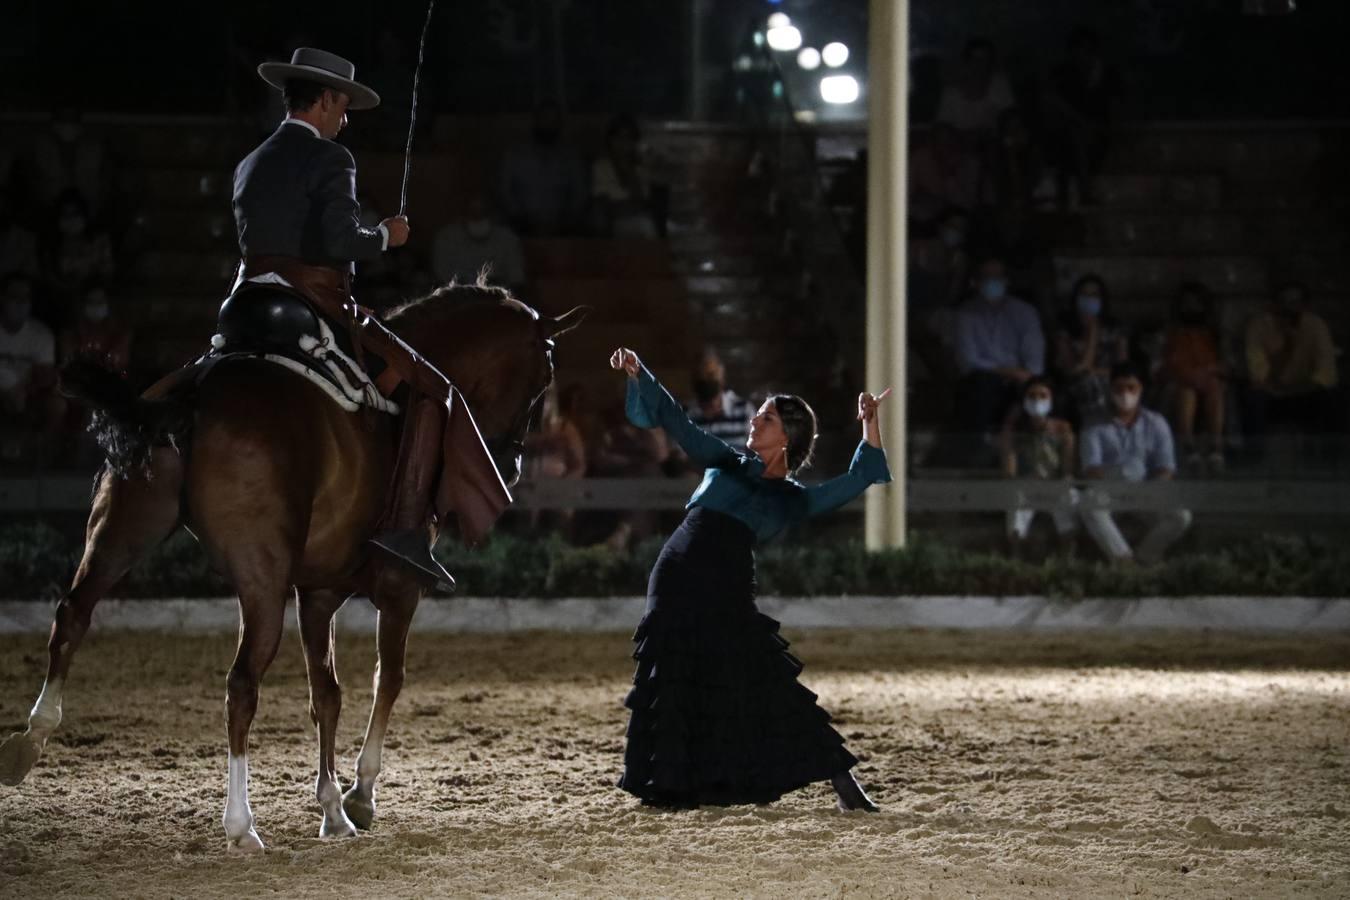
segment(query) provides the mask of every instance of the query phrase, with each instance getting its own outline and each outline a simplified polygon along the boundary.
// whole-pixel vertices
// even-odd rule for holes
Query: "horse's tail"
[[[183,450],[190,435],[195,391],[189,387],[172,392],[162,399],[145,399],[136,392],[125,379],[100,365],[87,360],[76,359],[63,366],[60,374],[61,388],[65,394],[88,405],[94,411],[89,428],[104,453],[113,472],[124,477],[136,471],[148,474],[152,450],[157,446],[171,446]]]

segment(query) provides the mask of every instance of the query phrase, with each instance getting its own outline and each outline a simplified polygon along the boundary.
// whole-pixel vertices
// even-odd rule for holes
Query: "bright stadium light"
[[[828,103],[835,104],[848,104],[857,100],[860,93],[860,88],[856,79],[850,75],[831,75],[820,79],[820,93],[823,100]]]
[[[821,63],[821,53],[813,47],[804,47],[799,52],[797,58],[798,65],[803,69],[809,71],[817,69]]]
[[[784,52],[796,50],[802,45],[802,37],[800,32],[795,26],[787,25],[769,29],[767,36],[768,45],[774,50]]]
[[[835,68],[842,66],[849,59],[849,50],[847,46],[840,42],[832,42],[825,45],[821,52],[821,56],[825,64],[830,67]]]
[[[769,15],[766,26],[770,29],[786,27],[791,24],[790,19],[787,15],[781,12],[777,12]]]

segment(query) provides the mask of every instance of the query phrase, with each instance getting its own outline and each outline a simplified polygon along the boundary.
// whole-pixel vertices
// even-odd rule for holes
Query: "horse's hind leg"
[[[310,686],[310,715],[316,727],[319,747],[319,760],[316,784],[316,797],[323,813],[320,837],[350,837],[356,834],[355,828],[343,809],[341,788],[336,775],[335,748],[335,735],[342,704],[341,691],[336,672],[333,621],[334,615],[345,599],[341,594],[328,590],[300,591],[296,608]]]
[[[42,691],[30,714],[27,731],[11,735],[0,747],[0,784],[18,785],[38,760],[48,738],[62,720],[62,693],[73,657],[89,627],[93,608],[143,555],[166,538],[179,523],[182,464],[175,450],[155,449],[152,461],[153,479],[138,473],[124,480],[105,471],[100,476],[88,522],[84,552],[70,589],[57,606],[49,641],[49,665]]]
[[[375,696],[366,733],[357,763],[357,779],[345,795],[343,804],[349,818],[358,828],[369,829],[375,814],[375,783],[381,769],[382,750],[392,709],[404,683],[406,644],[410,625],[422,590],[400,574],[387,569],[377,580],[373,598],[379,610],[377,627],[378,659],[375,681]]]
[[[227,849],[233,852],[255,852],[264,849],[254,827],[254,819],[248,799],[248,744],[251,725],[256,712],[261,679],[275,657],[281,638],[285,608],[285,577],[271,577],[270,571],[290,569],[279,558],[251,560],[249,566],[230,565],[239,593],[241,616],[240,637],[236,655],[227,679],[227,722],[229,747],[227,799],[222,821],[227,839]],[[246,579],[239,576],[244,570],[251,574]]]

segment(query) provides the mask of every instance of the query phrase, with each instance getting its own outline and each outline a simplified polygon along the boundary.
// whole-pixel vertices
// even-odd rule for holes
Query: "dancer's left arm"
[[[891,476],[881,440],[878,406],[890,394],[888,390],[876,397],[868,393],[859,394],[858,403],[858,419],[863,422],[863,439],[859,444],[846,473],[835,478],[806,489],[808,515],[818,515],[840,507],[858,496],[870,485],[891,482]]]

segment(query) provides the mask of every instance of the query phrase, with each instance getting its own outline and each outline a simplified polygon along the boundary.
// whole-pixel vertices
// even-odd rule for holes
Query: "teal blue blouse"
[[[643,365],[636,379],[629,379],[625,408],[629,421],[641,428],[663,427],[693,461],[706,467],[703,479],[685,507],[699,506],[729,515],[749,526],[761,543],[807,518],[834,510],[860,495],[869,485],[892,481],[884,451],[863,441],[859,443],[846,474],[816,485],[806,486],[793,479],[763,478],[765,465],[756,455],[744,453],[694,425],[680,406]]]

